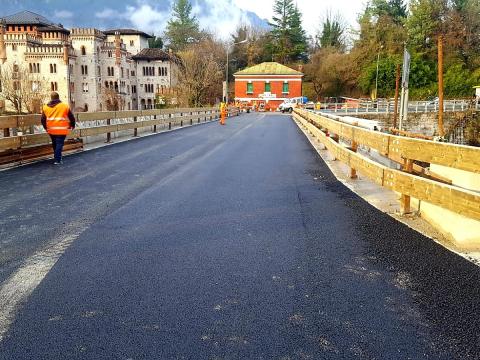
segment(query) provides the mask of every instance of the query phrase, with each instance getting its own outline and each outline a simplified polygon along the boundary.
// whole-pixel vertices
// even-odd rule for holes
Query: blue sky
[[[95,27],[101,29],[120,27],[133,27],[151,33],[161,34],[169,18],[171,6],[171,0],[10,0],[0,0],[0,16],[9,15],[22,10],[31,10],[67,27]],[[238,24],[265,24],[267,19],[271,19],[273,0],[191,0],[196,15],[202,27],[210,30],[222,38],[227,38],[234,30]],[[346,23],[353,25],[358,14],[362,10],[364,1],[360,0],[336,0],[332,6],[332,1],[318,0],[296,0],[298,5],[303,14],[304,26],[309,34],[314,34],[320,26],[321,19],[327,12],[340,13],[344,18]]]

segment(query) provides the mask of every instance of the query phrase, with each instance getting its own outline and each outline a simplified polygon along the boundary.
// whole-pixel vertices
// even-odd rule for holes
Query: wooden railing
[[[205,121],[210,121],[218,118],[219,112],[218,108],[186,108],[177,109],[118,111],[111,111],[88,113],[80,113],[76,114],[77,127],[67,138],[82,138],[105,134],[108,142],[112,134],[120,131],[131,130],[133,136],[137,136],[139,128],[152,127],[152,132],[157,132],[157,126],[163,126],[169,129],[179,126],[191,125]],[[49,136],[41,130],[28,134],[23,134],[34,127],[41,128],[40,114],[35,115],[4,116],[0,117],[0,131],[4,129],[4,137],[0,137],[0,151],[20,149],[49,143]],[[237,108],[229,108],[229,116],[238,115],[239,111]],[[14,131],[22,135],[11,136]],[[98,125],[99,121],[103,124]]]
[[[414,161],[418,161],[442,165],[475,173],[480,173],[480,148],[408,138],[388,134],[361,128],[354,125],[342,123],[308,111],[297,109],[294,113],[294,119],[302,125],[330,151],[335,158],[347,164],[352,169],[351,174],[354,178],[357,170],[378,184],[401,194],[401,211],[405,213],[410,212],[410,196],[425,201],[476,220],[480,220],[480,193],[448,184],[414,175],[413,171]],[[360,145],[377,151],[386,158],[401,159],[403,163],[402,170],[385,166],[355,151]],[[340,138],[348,145],[341,145]]]

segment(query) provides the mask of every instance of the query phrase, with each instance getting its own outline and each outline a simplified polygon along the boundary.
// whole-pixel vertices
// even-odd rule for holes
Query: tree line
[[[340,15],[331,13],[319,20],[319,28],[315,36],[308,36],[303,26],[301,13],[293,0],[275,0],[273,7],[274,14],[267,27],[254,27],[240,24],[227,43],[232,44],[248,39],[246,43],[231,46],[200,28],[198,21],[191,13],[192,9],[189,0],[175,0],[172,10],[172,19],[168,22],[164,36],[165,43],[177,53],[181,59],[187,59],[189,51],[199,51],[201,57],[188,57],[210,65],[199,74],[215,81],[202,81],[208,89],[199,89],[191,83],[186,86],[195,90],[197,94],[189,99],[190,105],[198,105],[211,102],[221,94],[221,82],[224,76],[227,48],[231,51],[229,73],[266,61],[276,61],[295,68],[300,64],[304,64],[305,80],[305,94],[314,99],[340,95],[355,96],[370,96],[378,80],[378,97],[392,97],[395,90],[396,66],[402,62],[404,47],[411,53],[410,94],[412,98],[419,99],[438,95],[437,40],[441,34],[444,42],[444,73],[445,95],[449,97],[467,97],[473,94],[473,86],[480,85],[480,0],[410,0],[408,4],[403,0],[370,0],[358,18],[358,24],[353,28],[347,25]],[[217,51],[205,53],[204,48]],[[188,67],[189,63],[184,60],[184,65]]]
[[[307,79],[311,81],[315,96],[335,96],[339,94],[364,95],[371,93],[375,86],[377,78],[377,60],[378,62],[378,97],[391,97],[395,90],[396,66],[402,63],[403,49],[407,48],[411,55],[410,94],[413,99],[422,99],[438,95],[437,40],[440,35],[443,39],[444,61],[444,88],[446,97],[469,97],[474,93],[473,86],[480,85],[480,2],[476,0],[411,0],[407,11],[407,3],[402,0],[371,0],[358,19],[358,30],[350,34],[340,19],[330,16],[325,20],[314,49],[311,53],[310,62],[306,67]]]

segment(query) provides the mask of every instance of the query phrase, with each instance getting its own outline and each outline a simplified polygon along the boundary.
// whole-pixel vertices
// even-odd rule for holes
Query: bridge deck
[[[229,120],[225,128],[213,123],[149,137],[70,156],[60,168],[44,162],[0,173],[0,337],[0,354],[7,359],[47,358],[192,359],[361,359],[478,358],[480,353],[480,306],[480,269],[373,208],[338,182],[287,115],[251,114]]]

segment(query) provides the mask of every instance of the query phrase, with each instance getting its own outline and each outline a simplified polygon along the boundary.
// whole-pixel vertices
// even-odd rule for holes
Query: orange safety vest
[[[63,103],[59,103],[53,107],[49,107],[48,105],[43,105],[43,111],[46,117],[47,133],[53,135],[68,135],[70,130],[70,121],[68,117],[69,110],[69,106]]]
[[[227,107],[226,103],[222,102],[221,102],[220,106],[220,110],[221,114],[222,114],[226,115],[227,113]]]

